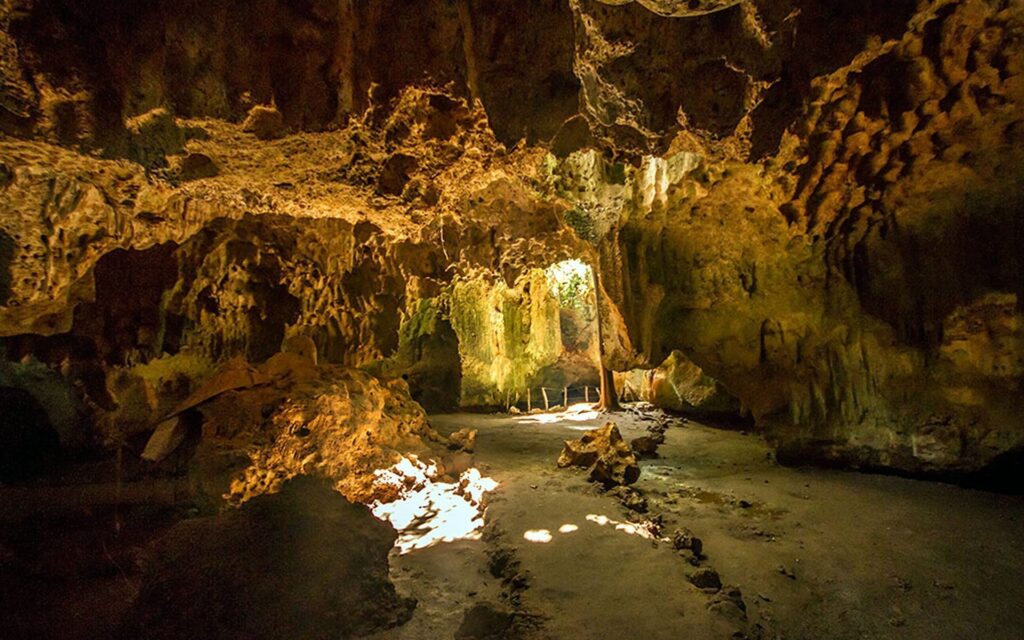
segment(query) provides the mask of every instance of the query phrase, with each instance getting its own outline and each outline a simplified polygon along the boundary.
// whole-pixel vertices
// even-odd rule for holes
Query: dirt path
[[[658,459],[645,461],[637,487],[664,522],[664,535],[685,526],[704,540],[704,566],[714,567],[725,584],[738,587],[745,613],[723,592],[701,592],[686,579],[695,569],[667,545],[624,531],[630,512],[617,500],[592,488],[581,474],[554,468],[561,442],[604,420],[542,422],[538,416],[434,415],[430,422],[444,433],[467,427],[479,429],[476,466],[501,484],[490,498],[485,539],[443,544],[392,558],[399,589],[421,601],[412,622],[379,638],[449,638],[456,634],[465,612],[479,602],[521,612],[519,636],[543,638],[710,638],[753,637],[799,639],[852,638],[1019,638],[1024,630],[1024,549],[1024,500],[933,483],[851,473],[785,468],[772,463],[769,449],[757,437],[690,424],[670,427]],[[643,434],[648,423],[630,414],[614,417],[626,439]]]

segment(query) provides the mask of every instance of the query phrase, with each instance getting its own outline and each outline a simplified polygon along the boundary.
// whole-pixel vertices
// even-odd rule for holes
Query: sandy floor
[[[704,540],[704,566],[714,567],[725,584],[740,588],[745,614],[721,595],[702,592],[686,580],[693,568],[666,543],[657,543],[615,528],[630,515],[619,501],[590,487],[583,474],[554,468],[562,441],[604,421],[541,423],[536,416],[455,415],[433,416],[433,426],[446,433],[468,426],[479,430],[475,465],[501,483],[490,499],[485,539],[442,544],[393,558],[393,571],[401,591],[420,600],[412,622],[379,638],[452,638],[470,607],[483,601],[517,613],[520,636],[543,638],[708,638],[753,637],[799,639],[852,638],[960,639],[1024,638],[1024,498],[964,490],[953,486],[874,475],[781,467],[773,463],[769,448],[756,436],[687,424],[673,424],[656,460],[643,461],[638,488],[649,501],[651,514],[661,514],[665,535],[682,526]],[[614,418],[627,439],[644,434],[646,422],[626,413]],[[529,542],[523,534],[544,530],[551,534],[550,542]],[[490,571],[496,557],[512,561],[512,571]]]

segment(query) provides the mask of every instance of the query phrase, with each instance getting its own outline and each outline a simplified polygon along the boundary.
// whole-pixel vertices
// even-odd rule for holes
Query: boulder
[[[145,639],[198,638],[352,638],[405,623],[410,617],[416,601],[399,597],[388,577],[388,556],[397,536],[389,525],[374,518],[367,507],[350,503],[324,482],[303,476],[285,483],[278,494],[257,496],[242,507],[215,516],[181,521],[158,543],[135,604],[126,617],[119,637]]]
[[[628,485],[634,483],[638,479],[640,471],[637,461],[632,449],[623,439],[615,424],[609,421],[602,427],[585,432],[579,440],[566,441],[557,463],[560,468],[572,466],[590,468],[590,480],[600,482],[606,486]]]

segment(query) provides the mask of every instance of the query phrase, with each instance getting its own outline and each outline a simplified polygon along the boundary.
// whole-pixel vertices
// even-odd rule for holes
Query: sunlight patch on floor
[[[629,535],[635,535],[647,539],[656,540],[660,539],[650,531],[650,529],[642,524],[637,523],[623,522],[612,519],[604,515],[592,514],[588,514],[585,519],[601,526],[613,526],[615,530],[620,531]]]
[[[602,527],[610,526],[616,531],[650,540],[668,540],[659,537],[645,524],[619,521],[600,514],[588,514],[585,519],[590,522]],[[543,544],[550,542],[555,538],[549,529],[532,529],[524,532],[523,537],[528,542]],[[567,523],[560,526],[556,531],[561,534],[569,534],[579,531],[579,525]]]
[[[527,541],[535,543],[547,543],[552,541],[553,536],[549,529],[536,529],[534,530],[528,530],[524,532],[523,537]],[[579,529],[578,525],[566,523],[560,526],[557,532],[563,534],[573,533]]]
[[[457,483],[435,481],[439,471],[434,463],[426,464],[411,456],[405,457],[391,468],[375,471],[375,484],[382,494],[390,494],[393,498],[386,501],[376,501],[370,505],[373,514],[378,518],[389,522],[399,533],[396,546],[402,554],[446,542],[480,539],[484,520],[483,496],[499,486],[495,480],[482,476],[477,469],[471,468],[461,474]]]

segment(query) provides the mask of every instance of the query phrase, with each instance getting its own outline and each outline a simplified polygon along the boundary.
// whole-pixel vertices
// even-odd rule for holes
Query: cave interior
[[[1017,0],[229,0],[5,0],[0,14],[0,638],[506,640],[593,638],[797,640],[1024,638],[1024,2]]]

